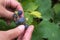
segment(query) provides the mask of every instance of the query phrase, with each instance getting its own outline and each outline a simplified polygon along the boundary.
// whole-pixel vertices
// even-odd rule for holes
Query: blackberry
[[[20,9],[18,12],[18,16],[21,16],[22,15],[22,11]]]

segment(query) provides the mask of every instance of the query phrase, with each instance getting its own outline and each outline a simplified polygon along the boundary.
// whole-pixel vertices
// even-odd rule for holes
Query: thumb
[[[9,39],[13,39],[19,36],[19,34],[20,36],[22,32],[23,33],[25,28],[24,25],[22,25],[18,26],[18,27],[7,31],[7,34]]]
[[[15,13],[9,11],[4,7],[1,5],[0,6],[0,17],[8,19],[12,19],[13,18],[13,14]]]

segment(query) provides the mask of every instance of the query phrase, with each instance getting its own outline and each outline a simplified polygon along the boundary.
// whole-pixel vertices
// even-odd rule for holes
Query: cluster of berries
[[[18,12],[13,15],[13,18],[17,26],[20,25],[24,25],[25,27],[26,30],[28,28],[28,24],[27,26],[26,21],[24,17],[21,17],[22,13],[23,12],[19,10]]]

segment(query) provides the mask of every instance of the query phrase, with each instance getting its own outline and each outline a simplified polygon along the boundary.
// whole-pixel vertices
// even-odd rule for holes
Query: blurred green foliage
[[[56,1],[58,2],[55,1],[57,0],[53,1],[57,3],[54,3],[53,5],[52,0],[20,0],[22,1],[19,0],[20,4],[21,3],[24,10],[24,15],[26,19],[26,23],[30,25],[33,24],[35,27],[32,38],[32,40],[60,40],[60,0]],[[0,19],[0,30],[6,30],[11,29],[16,27],[16,24],[12,21],[10,25],[7,25],[7,24],[4,20]],[[35,16],[34,16],[30,14],[34,11],[35,13],[35,11],[40,12],[41,15],[38,15],[42,17],[40,18],[39,18]],[[37,14],[36,12],[35,14]],[[53,6],[53,7],[52,8],[52,6]]]

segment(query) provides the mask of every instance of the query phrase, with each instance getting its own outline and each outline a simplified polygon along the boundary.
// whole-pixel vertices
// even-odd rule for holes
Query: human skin
[[[32,33],[34,29],[34,27],[35,26],[31,25],[26,29],[28,30],[25,30],[25,26],[23,25],[21,25],[13,29],[5,31],[0,31],[0,40],[13,40],[17,37],[18,37],[17,40],[31,40]],[[23,15],[24,14],[23,9],[20,3],[18,2],[16,1],[18,0],[0,0],[0,18],[7,19],[7,21],[13,20],[13,17],[12,17],[14,13],[15,10],[21,10],[23,13],[23,14],[21,15],[23,17],[25,16]],[[10,7],[11,7],[11,8],[10,9]]]

